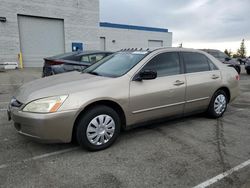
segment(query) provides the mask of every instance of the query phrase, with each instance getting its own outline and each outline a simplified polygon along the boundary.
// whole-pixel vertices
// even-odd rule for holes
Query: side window
[[[181,53],[183,54],[186,70],[186,73],[201,72],[205,71],[209,71],[210,69],[210,67],[208,63],[207,58],[205,55],[199,53],[191,52],[185,52]]]
[[[105,57],[105,54],[94,54],[96,55],[91,55],[89,56],[90,60],[90,62],[94,63],[99,61]]]
[[[157,75],[158,77],[167,76],[173,75],[180,74],[180,66],[178,53],[174,52],[166,52],[168,53],[163,53],[156,56],[145,65],[142,70],[153,70],[157,71]]]
[[[224,59],[228,57],[227,55],[222,52],[217,53],[219,54],[219,57]]]
[[[81,62],[89,62],[89,58],[88,55],[83,56],[81,58]]]
[[[218,70],[217,66],[208,58],[207,57],[208,64],[209,62],[210,70]]]

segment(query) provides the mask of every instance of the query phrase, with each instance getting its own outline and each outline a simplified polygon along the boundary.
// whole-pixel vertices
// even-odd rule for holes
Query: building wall
[[[163,47],[171,47],[172,45],[172,33],[170,32],[162,32],[146,31],[140,30],[124,29],[114,28],[104,27],[100,27],[100,37],[105,37],[106,49],[107,50],[116,51],[114,50],[119,50],[123,48],[148,48],[149,46],[148,42],[152,40],[155,41],[162,41],[163,45]]]
[[[0,17],[6,17],[8,22],[4,23],[0,22],[0,62],[13,61],[17,61],[17,55],[20,51],[20,42],[19,35],[17,14],[23,15],[54,18],[63,19],[64,23],[65,51],[71,51],[71,42],[84,42],[84,49],[97,49],[100,47],[99,30],[99,0],[31,0],[0,0]]]

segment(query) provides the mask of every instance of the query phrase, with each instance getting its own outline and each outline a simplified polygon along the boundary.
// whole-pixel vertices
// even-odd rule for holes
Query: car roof
[[[206,52],[222,52],[220,50],[214,49],[199,49]]]
[[[153,52],[154,51],[159,51],[157,50],[162,51],[169,51],[184,52],[196,52],[204,54],[207,53],[202,50],[190,48],[170,47],[163,47],[161,48],[151,48],[149,49]]]
[[[117,52],[136,52],[134,51],[139,52],[139,51],[143,52],[147,52],[160,51],[182,51],[186,52],[184,51],[189,52],[200,52],[204,53],[204,51],[198,49],[188,48],[171,47],[156,47],[154,48],[145,48],[147,49],[141,48],[132,48],[122,49],[119,51]]]
[[[123,52],[130,53],[136,52],[140,53],[149,54],[156,52],[156,53],[159,52],[164,52],[162,53],[167,52],[193,52],[200,53],[206,55],[210,55],[206,52],[198,49],[188,48],[171,47],[159,47],[161,48],[157,47],[159,48],[152,48],[142,49],[142,48],[123,49],[117,52],[118,53],[125,53]]]

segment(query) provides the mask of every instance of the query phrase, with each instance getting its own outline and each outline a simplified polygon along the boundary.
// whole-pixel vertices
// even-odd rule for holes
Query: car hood
[[[109,81],[114,78],[105,77],[97,76],[85,73],[77,72],[70,72],[68,73],[60,74],[39,79],[33,81],[22,85],[17,91],[14,96],[17,100],[23,103],[27,103],[33,100],[46,97],[61,95],[68,95],[68,94],[96,87],[99,87],[106,84],[109,84]]]

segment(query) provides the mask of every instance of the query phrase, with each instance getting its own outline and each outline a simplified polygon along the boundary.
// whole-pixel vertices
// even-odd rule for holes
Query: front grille
[[[18,108],[22,106],[24,104],[22,103],[16,99],[14,98],[12,98],[10,104],[12,107],[17,107]]]

